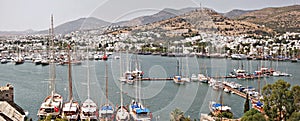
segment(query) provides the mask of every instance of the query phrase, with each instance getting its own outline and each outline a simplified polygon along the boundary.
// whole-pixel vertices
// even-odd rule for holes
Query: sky
[[[126,20],[143,15],[147,15],[156,13],[165,8],[169,8],[178,9],[189,7],[199,7],[201,2],[202,7],[207,7],[213,9],[218,12],[228,12],[234,9],[251,10],[259,9],[267,7],[276,7],[292,5],[299,4],[300,0],[0,0],[0,31],[21,31],[30,29],[35,30],[45,30],[49,28],[50,24],[50,17],[52,13],[54,16],[54,27],[63,23],[85,17],[96,17],[103,20],[111,22]]]

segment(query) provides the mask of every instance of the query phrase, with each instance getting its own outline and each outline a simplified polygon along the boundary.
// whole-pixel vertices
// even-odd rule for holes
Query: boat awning
[[[135,104],[136,105],[132,105],[131,108],[139,108],[139,106]]]
[[[102,109],[100,110],[112,110],[112,106],[104,106],[100,108]]]
[[[81,109],[83,110],[81,111],[86,112],[96,112],[96,109],[98,108],[94,107],[92,107],[88,108],[90,107],[86,107]]]
[[[221,104],[217,103],[216,103],[211,106],[213,107],[218,107],[223,106]]]
[[[230,111],[231,109],[231,107],[227,106],[221,106],[216,108],[219,110],[226,111]]]
[[[151,111],[147,108],[141,109],[142,108],[137,108],[136,111],[137,114],[145,113],[149,113]]]
[[[260,106],[259,107],[263,106],[263,102],[262,104],[259,100],[256,104],[256,106]]]
[[[65,107],[64,106],[63,111],[72,111],[76,112],[77,111],[77,107]]]

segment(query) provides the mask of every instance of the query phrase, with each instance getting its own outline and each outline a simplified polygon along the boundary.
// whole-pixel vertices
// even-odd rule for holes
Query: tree
[[[250,110],[250,105],[249,98],[249,94],[246,95],[246,100],[244,106],[244,113],[245,113]]]
[[[184,113],[179,109],[177,108],[171,112],[170,115],[170,120],[173,121],[190,121],[192,120],[188,117],[184,117]]]
[[[52,116],[52,115],[47,116],[45,119],[39,121],[67,121],[67,119],[65,118],[55,118],[55,120],[51,120],[53,119]]]
[[[171,112],[170,115],[170,120],[173,121],[179,121],[184,119],[184,113],[179,109],[177,108]]]
[[[299,98],[300,92],[300,86],[298,85],[294,86],[293,86],[291,90],[293,96],[294,106],[296,112],[300,112],[300,96]]]
[[[270,119],[271,120],[284,120],[288,119],[295,110],[293,99],[294,96],[292,95],[293,93],[289,90],[291,85],[283,80],[278,80],[273,84],[269,84],[263,87],[262,94],[264,98],[263,99],[264,106],[263,106],[265,113]]]
[[[245,113],[244,114],[241,120],[242,121],[266,121],[265,117],[258,111],[252,108],[252,109],[248,111]]]
[[[300,112],[296,112],[292,113],[292,114],[288,120],[289,121],[299,121],[300,119]]]
[[[231,112],[223,112],[219,113],[217,117],[222,118],[220,117],[232,119],[233,117],[233,113]]]

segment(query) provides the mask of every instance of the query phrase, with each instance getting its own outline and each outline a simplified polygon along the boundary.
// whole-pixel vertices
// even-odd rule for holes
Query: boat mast
[[[128,50],[126,50],[126,71],[129,71],[129,61],[128,54]]]
[[[51,59],[52,59],[50,63],[51,63],[51,71],[50,69],[51,73],[51,79],[52,85],[51,83],[52,91],[55,92],[55,85],[56,73],[56,69],[54,61],[55,61],[55,57],[54,46],[54,34],[53,19],[53,15],[51,15],[51,27],[50,31],[51,35],[51,40],[52,46],[51,44],[52,48],[51,47],[52,54]]]
[[[121,87],[120,96],[121,104],[121,108],[123,108],[123,99],[122,92],[123,94],[122,89],[122,82],[120,82],[120,89]],[[119,51],[120,59],[120,77],[122,77],[122,59],[121,54]],[[122,112],[124,111],[122,110],[121,110]]]
[[[177,74],[179,77],[179,60],[177,60]]]
[[[138,96],[140,104],[141,102],[141,76],[139,75],[141,75],[138,71],[138,83],[139,87],[138,85],[139,93],[138,91],[139,94],[139,98]],[[140,70],[140,66],[138,69]]]
[[[69,87],[69,100],[71,103],[72,99],[72,95],[73,97],[72,90],[72,81],[71,70],[71,66],[70,51],[70,43],[68,46],[68,62],[69,60],[68,65],[68,73]]]
[[[107,62],[105,66],[106,66],[106,77],[105,75],[106,81],[106,104],[108,104],[108,73]]]
[[[88,95],[87,93],[87,98],[90,99],[90,86],[89,73],[89,59],[87,59],[87,89],[88,93],[87,91]],[[89,50],[87,46],[87,55],[89,55]],[[89,106],[90,106],[90,105],[89,104]]]

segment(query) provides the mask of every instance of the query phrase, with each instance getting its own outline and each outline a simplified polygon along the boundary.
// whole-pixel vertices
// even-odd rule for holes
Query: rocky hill
[[[179,10],[168,8],[166,8],[152,15],[138,17],[128,21],[123,21],[115,23],[114,25],[127,26],[138,26],[147,24],[163,20],[171,18],[176,16],[181,15],[187,12],[194,10],[196,8],[184,8]]]
[[[230,11],[226,13],[221,14],[225,17],[227,17],[231,19],[235,18],[247,13],[254,11],[255,10],[243,10],[235,9]]]
[[[235,18],[235,20],[245,21],[258,24],[262,26],[268,27],[271,28],[277,32],[281,33],[290,32],[300,32],[300,5],[292,5],[294,6],[279,7],[265,8],[260,10],[256,10],[248,13],[243,14]]]
[[[153,31],[163,33],[167,36],[171,37],[178,36],[192,36],[198,33],[198,31],[218,33],[224,35],[239,35],[244,34],[257,36],[258,35],[269,35],[273,33],[273,31],[272,30],[262,26],[248,22],[236,20],[233,20],[223,16],[220,14],[210,9],[206,9],[200,10],[201,9],[197,9],[192,11],[184,13],[184,14],[167,19],[152,23],[145,25],[134,27],[133,30],[142,31]]]

